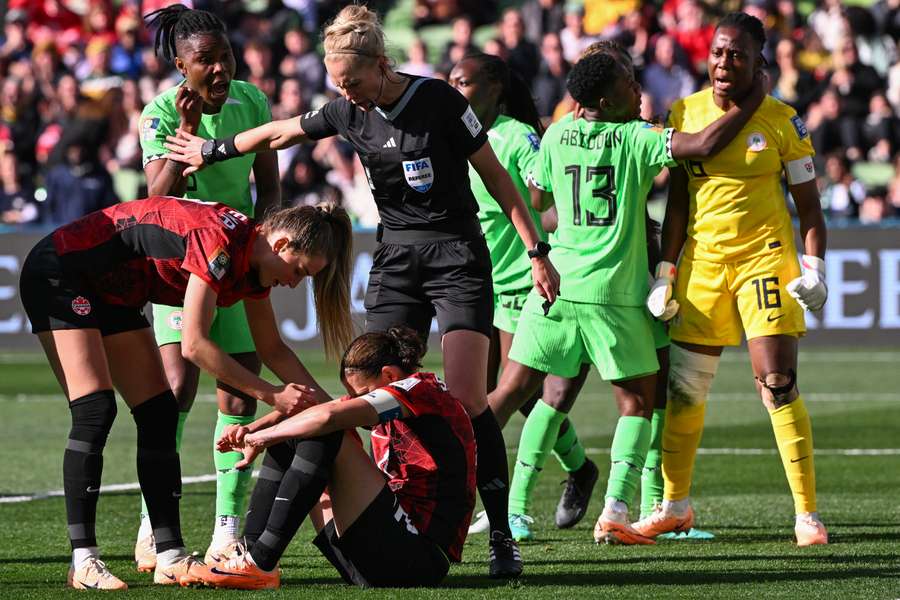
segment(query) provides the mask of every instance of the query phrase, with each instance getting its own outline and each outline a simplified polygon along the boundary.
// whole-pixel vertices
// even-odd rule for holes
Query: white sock
[[[819,521],[818,512],[811,512],[809,513],[800,513],[796,514],[795,521],[799,521],[808,518],[814,521]]]
[[[157,553],[157,568],[166,568],[177,562],[187,554],[185,547],[177,547]]]
[[[605,511],[610,511],[616,513],[623,514],[627,516],[628,512],[628,507],[625,503],[620,500],[613,498],[607,498],[605,502]]]
[[[690,505],[690,498],[684,498],[684,499],[672,501],[668,500],[663,500],[663,509],[668,512],[671,512],[679,516],[682,516],[686,514]]]
[[[97,546],[92,546],[73,549],[72,560],[72,566],[76,567],[82,563],[85,560],[91,557],[99,558],[99,551]]]
[[[232,540],[238,538],[240,526],[240,517],[231,515],[217,515],[213,536],[213,540]]]
[[[138,534],[138,538],[141,539],[148,537],[153,534],[152,525],[148,515],[143,515],[142,513]]]

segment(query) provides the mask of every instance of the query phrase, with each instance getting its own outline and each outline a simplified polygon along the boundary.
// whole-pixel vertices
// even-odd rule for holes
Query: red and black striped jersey
[[[196,274],[217,292],[217,306],[229,306],[245,298],[264,298],[271,289],[261,287],[256,273],[250,270],[249,259],[257,232],[255,222],[239,212],[222,204],[191,201],[165,196],[153,197],[120,204],[92,213],[58,229],[51,235],[65,272],[84,281],[105,303],[138,307],[150,302],[181,307],[190,274]]]
[[[461,403],[450,395],[445,386],[434,374],[417,373],[383,387],[412,413],[410,417],[393,419],[373,427],[371,434],[372,451],[378,467],[388,476],[388,484],[397,496],[401,505],[418,531],[439,545],[453,562],[459,562],[475,503],[476,476],[475,471],[475,443],[471,422]]]

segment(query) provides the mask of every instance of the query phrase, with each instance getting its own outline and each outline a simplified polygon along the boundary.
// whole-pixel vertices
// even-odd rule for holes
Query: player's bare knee
[[[668,384],[668,401],[672,406],[672,411],[676,413],[688,407],[702,405],[706,403],[720,360],[719,356],[707,355],[691,351],[674,344],[670,350],[670,362]]]
[[[764,374],[756,378],[764,404],[769,408],[775,409],[787,405],[797,397],[796,382],[796,373],[793,369],[789,369],[786,373],[775,371]]]

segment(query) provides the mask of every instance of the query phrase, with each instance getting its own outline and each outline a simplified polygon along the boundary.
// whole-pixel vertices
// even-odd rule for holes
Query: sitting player
[[[269,447],[250,505],[245,532],[247,545],[226,561],[213,565],[199,578],[182,578],[182,584],[201,583],[217,587],[245,589],[277,588],[280,584],[278,561],[308,513],[318,533],[314,542],[347,582],[364,587],[436,586],[445,578],[451,562],[459,562],[475,499],[475,446],[471,423],[464,409],[433,374],[417,372],[425,347],[415,331],[397,326],[385,332],[366,333],[355,340],[345,352],[341,365],[341,379],[350,396],[315,406],[283,421],[276,411],[248,425],[227,427],[218,443],[219,448],[242,450],[246,458],[237,466],[248,465],[263,448]],[[354,427],[372,427],[373,462],[360,443]],[[327,485],[331,507],[326,509],[318,502]]]

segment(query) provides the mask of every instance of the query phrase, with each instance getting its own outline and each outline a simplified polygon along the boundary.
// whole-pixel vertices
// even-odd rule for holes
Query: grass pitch
[[[499,583],[486,578],[487,547],[484,535],[468,538],[463,563],[453,567],[444,587],[434,590],[359,590],[345,585],[310,543],[312,528],[305,524],[283,558],[283,588],[273,593],[161,588],[133,569],[132,548],[138,523],[139,492],[129,489],[101,493],[97,528],[104,561],[130,585],[127,598],[207,597],[314,598],[583,598],[900,598],[900,390],[900,351],[801,351],[800,385],[813,419],[820,512],[832,535],[829,546],[798,549],[792,543],[792,504],[766,412],[754,393],[747,355],[741,349],[724,355],[707,413],[707,424],[692,490],[700,528],[716,533],[716,540],[701,542],[663,542],[654,547],[610,547],[593,545],[590,532],[601,507],[605,476],[598,482],[587,518],[573,530],[559,531],[553,525],[553,513],[565,475],[551,457],[536,491],[535,514],[538,541],[522,544],[527,572],[517,583]],[[68,409],[42,356],[0,355],[0,406],[4,442],[0,454],[0,598],[39,599],[81,595],[64,587],[69,556],[63,498],[45,494],[62,488],[62,454],[69,425]],[[579,436],[604,475],[616,417],[609,386],[592,376],[572,414]],[[181,452],[184,477],[212,474],[211,440],[215,417],[211,382],[205,379],[188,423]],[[181,521],[188,546],[203,553],[212,531],[215,483],[185,484]],[[104,485],[135,483],[134,425],[123,403],[105,451]],[[339,392],[336,369],[316,353],[302,357],[325,388]],[[505,433],[512,462],[522,419],[516,416]]]

